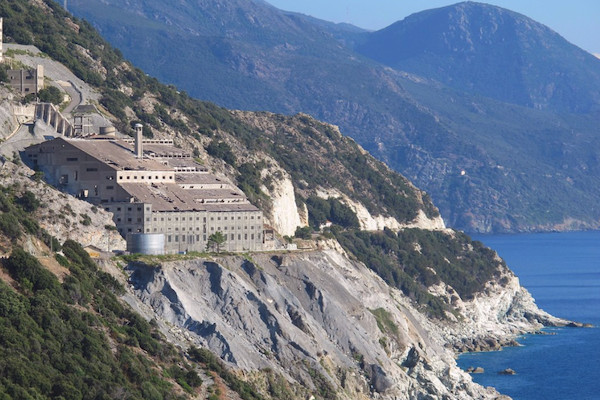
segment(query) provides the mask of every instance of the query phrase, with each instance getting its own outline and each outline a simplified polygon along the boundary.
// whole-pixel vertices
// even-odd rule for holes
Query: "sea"
[[[458,364],[465,369],[471,366],[484,368],[485,373],[472,375],[474,381],[482,385],[495,387],[500,393],[508,395],[517,400],[600,400],[600,231],[587,232],[548,233],[478,236],[473,237],[498,252],[520,279],[521,285],[528,289],[535,299],[538,306],[553,315],[575,321],[594,324],[594,328],[548,328],[543,330],[549,335],[526,335],[517,339],[522,346],[506,348],[501,351],[465,354],[459,357]],[[497,373],[509,367],[516,371],[516,375],[501,375]]]

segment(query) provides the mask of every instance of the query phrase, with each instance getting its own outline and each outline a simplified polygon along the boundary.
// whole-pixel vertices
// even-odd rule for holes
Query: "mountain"
[[[163,256],[116,255],[98,249],[99,243],[123,246],[107,211],[60,192],[42,181],[44,173],[27,168],[16,153],[28,142],[45,140],[55,129],[42,121],[23,118],[34,100],[0,84],[1,163],[0,182],[0,314],[1,342],[0,394],[9,398],[116,398],[147,399],[240,398],[244,400],[318,398],[337,399],[375,398],[388,399],[436,398],[503,399],[494,389],[481,387],[456,366],[455,357],[459,351],[495,349],[514,344],[515,336],[547,326],[569,324],[542,311],[496,253],[462,233],[445,228],[429,198],[405,178],[378,161],[335,127],[302,114],[289,117],[265,112],[232,111],[190,98],[133,67],[85,22],[71,16],[52,1],[0,0],[0,9],[5,19],[5,57],[15,65],[45,64],[46,82],[66,94],[61,84],[70,81],[120,133],[132,133],[134,125],[143,121],[145,136],[172,140],[213,173],[229,177],[240,186],[276,228],[273,251],[249,254],[183,254]],[[305,239],[278,236],[287,230],[292,216],[300,226],[313,225],[297,233]],[[328,218],[333,224],[330,229],[315,231]],[[98,257],[94,262],[83,247]]]
[[[515,12],[484,4],[466,2],[450,6],[426,11],[412,15],[382,30],[366,34],[366,40],[356,48],[360,53],[391,67],[433,79],[460,90],[531,108],[580,113],[597,112],[600,108],[600,64],[595,57],[571,44],[551,29]]]
[[[370,33],[279,10],[262,2],[239,0],[234,2],[186,0],[168,7],[161,1],[71,1],[69,7],[78,15],[87,18],[130,59],[149,73],[194,95],[236,109],[276,111],[289,114],[304,112],[335,125],[380,159],[415,182],[431,195],[448,225],[474,232],[499,232],[593,228],[600,227],[600,210],[596,205],[599,171],[597,162],[598,76],[600,62],[560,38],[557,34],[527,18],[499,8],[477,3],[465,3],[417,14],[379,32]]]

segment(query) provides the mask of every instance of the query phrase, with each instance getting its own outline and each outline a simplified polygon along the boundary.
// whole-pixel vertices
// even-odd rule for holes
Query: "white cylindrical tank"
[[[129,233],[126,238],[127,246],[127,251],[130,253],[136,253],[150,255],[160,255],[165,254],[165,236],[161,233]]]

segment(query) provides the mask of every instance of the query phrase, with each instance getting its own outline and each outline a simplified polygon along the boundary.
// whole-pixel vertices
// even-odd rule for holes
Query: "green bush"
[[[50,103],[57,105],[60,105],[64,100],[64,96],[62,92],[57,87],[53,86],[48,86],[38,92],[38,97],[41,102]]]

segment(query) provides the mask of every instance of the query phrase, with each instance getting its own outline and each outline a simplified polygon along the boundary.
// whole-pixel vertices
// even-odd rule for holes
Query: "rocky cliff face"
[[[112,218],[112,214],[106,212],[102,209],[63,193],[41,181],[32,180],[33,171],[20,163],[16,164],[10,161],[4,161],[0,166],[0,184],[4,186],[16,185],[23,190],[31,191],[41,203],[40,208],[35,211],[35,216],[41,227],[62,242],[68,239],[76,240],[84,246],[92,245],[104,251],[125,250],[125,241],[117,231]]]
[[[473,384],[469,376],[456,367],[452,347],[473,342],[482,347],[494,348],[517,334],[538,329],[541,322],[562,323],[539,310],[512,274],[506,270],[506,276],[510,283],[505,287],[491,283],[485,293],[468,302],[459,300],[464,321],[459,322],[430,320],[417,310],[405,296],[391,288],[363,265],[349,260],[334,250],[280,255],[255,254],[252,260],[239,257],[227,257],[163,263],[157,267],[135,262],[127,266],[133,295],[128,299],[136,308],[159,320],[166,334],[174,340],[207,347],[237,368],[248,373],[270,368],[315,395],[324,390],[334,390],[341,398],[430,399],[491,399],[500,397],[495,391]],[[439,288],[443,292],[452,294],[452,288]]]

